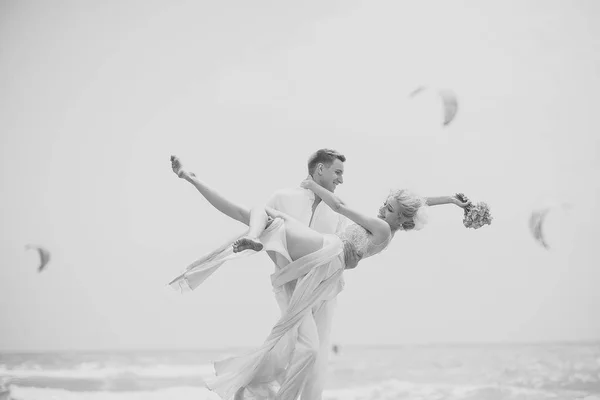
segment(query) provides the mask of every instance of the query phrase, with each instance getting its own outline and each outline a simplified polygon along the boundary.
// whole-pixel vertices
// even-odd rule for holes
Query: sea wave
[[[93,392],[100,391],[104,392],[151,391],[183,386],[190,387],[202,387],[206,378],[213,375],[213,366],[208,364],[195,366],[159,365],[151,367],[130,366],[93,368],[89,366],[71,369],[46,369],[26,368],[12,369],[0,368],[0,376],[6,385],[11,385],[23,388],[41,388],[58,390],[63,389],[68,392]]]
[[[396,380],[387,380],[376,384],[331,390],[325,390],[323,400],[395,400],[399,399],[444,400],[549,400],[600,400],[600,397],[576,391],[568,391],[542,390],[511,386],[491,385],[462,385],[419,383]],[[16,398],[24,400],[147,400],[175,398],[181,400],[220,400],[217,395],[202,387],[183,386],[152,390],[115,392],[99,391],[77,392],[61,389],[33,388],[11,385],[12,395]]]
[[[60,389],[36,388],[22,387],[15,385],[11,385],[11,396],[20,400],[162,400],[166,399],[191,400],[220,400],[218,396],[204,388],[192,387],[175,387],[151,391],[104,392],[77,392]]]
[[[502,385],[468,385],[425,383],[418,383],[393,379],[370,385],[325,391],[323,400],[394,400],[398,399],[445,400],[526,400],[543,400],[547,399],[560,400],[571,400],[575,399],[598,400],[591,397],[586,398],[586,393],[578,391],[562,391],[535,389]]]
[[[214,370],[212,364],[190,365],[166,365],[144,366],[130,366],[108,367],[93,363],[85,363],[71,369],[56,369],[40,368],[35,366],[27,368],[8,368],[0,364],[0,376],[4,376],[10,378],[59,378],[82,379],[104,379],[122,375],[150,378],[169,378],[192,377],[204,377],[211,376]]]

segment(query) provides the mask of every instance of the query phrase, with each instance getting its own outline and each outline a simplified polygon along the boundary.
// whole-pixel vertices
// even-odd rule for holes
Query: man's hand
[[[346,261],[346,267],[343,269],[355,269],[361,259],[362,258],[358,253],[353,247],[347,248],[344,245],[344,261]]]
[[[265,209],[265,211],[270,218],[274,219],[279,218],[286,219],[286,214],[270,207],[266,206]]]

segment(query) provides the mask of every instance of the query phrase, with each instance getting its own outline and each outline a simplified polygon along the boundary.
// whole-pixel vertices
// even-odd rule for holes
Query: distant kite
[[[532,234],[535,240],[546,249],[550,248],[544,236],[544,222],[547,216],[553,209],[559,207],[557,206],[549,206],[544,208],[539,209],[532,212],[529,219],[529,227]],[[560,205],[563,210],[569,210],[573,207],[569,204],[564,203]]]
[[[543,223],[546,216],[551,209],[547,208],[546,209],[534,211],[532,213],[529,220],[529,227],[534,239],[540,243],[544,248],[549,249],[549,247],[543,235]]]
[[[40,257],[40,264],[38,267],[38,272],[42,272],[45,268],[50,260],[50,252],[46,249],[40,246],[27,244],[25,247],[26,250],[30,250],[32,249],[37,250],[38,253]]]
[[[444,120],[443,125],[446,126],[451,123],[454,119],[457,113],[458,109],[458,102],[457,97],[453,91],[448,89],[443,89],[441,90],[435,90],[441,98],[444,109]],[[413,98],[423,92],[429,89],[424,86],[419,86],[418,88],[412,91],[409,95],[410,98]]]

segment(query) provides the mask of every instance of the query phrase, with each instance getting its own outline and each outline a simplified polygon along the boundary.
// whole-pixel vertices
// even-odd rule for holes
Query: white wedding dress
[[[278,253],[291,262],[271,275],[272,284],[279,301],[286,301],[287,307],[261,346],[243,355],[219,361],[214,364],[216,377],[206,382],[209,389],[217,393],[224,399],[271,399],[296,400],[314,364],[314,357],[293,357],[297,346],[298,328],[304,318],[312,318],[312,309],[337,296],[344,286],[343,269],[356,267],[345,265],[345,253],[356,252],[357,259],[363,259],[378,253],[388,246],[391,235],[383,243],[375,244],[371,241],[372,235],[359,225],[351,224],[341,235],[325,234],[322,248],[295,261],[291,260],[287,250],[285,224],[282,219],[276,218],[259,238],[264,246],[264,250]],[[169,284],[179,290],[194,290],[226,261],[254,254],[251,250],[233,253],[232,241],[193,263],[180,275]],[[318,379],[324,378],[324,372],[317,374]]]

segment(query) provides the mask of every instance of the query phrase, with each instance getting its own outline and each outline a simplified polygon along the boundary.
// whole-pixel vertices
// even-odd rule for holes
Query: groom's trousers
[[[298,394],[286,393],[285,398],[296,398],[301,392],[301,400],[321,400],[326,380],[329,358],[331,350],[331,330],[334,313],[337,303],[336,297],[321,302],[313,307],[312,311],[304,317],[298,328],[296,346],[290,364],[291,368],[286,372],[286,379],[294,379],[298,384],[297,376],[301,374],[307,376],[304,385],[292,385],[298,390]],[[293,283],[285,289],[274,293],[282,315],[286,312],[295,284]],[[275,263],[279,269],[287,265],[288,261],[276,254],[274,258]],[[314,358],[314,363],[308,365],[304,360],[308,357]],[[295,371],[294,366],[302,366],[309,370]]]

